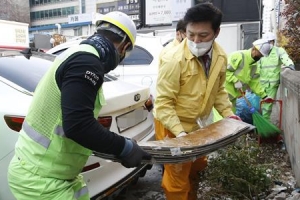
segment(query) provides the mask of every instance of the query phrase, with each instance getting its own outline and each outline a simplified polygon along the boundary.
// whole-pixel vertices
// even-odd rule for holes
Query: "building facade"
[[[99,14],[105,14],[112,11],[120,11],[129,15],[136,23],[140,27],[150,28],[148,27],[169,26],[165,28],[173,27],[179,19],[183,17],[186,10],[194,4],[206,2],[211,2],[222,10],[224,14],[224,18],[223,22],[256,21],[260,21],[261,17],[261,6],[257,6],[257,0],[242,0],[238,3],[234,0],[220,0],[166,0],[162,1],[140,0],[30,0],[30,15],[31,23],[30,32],[33,33],[41,33],[39,32],[52,33],[59,32],[66,36],[71,36],[88,35],[94,32],[95,30],[93,23],[97,18]]]
[[[59,33],[69,36],[88,34],[90,30],[85,30],[91,23],[91,14],[85,14],[87,10],[86,0],[29,0],[30,4],[30,17],[31,25],[29,30],[31,34],[38,33],[44,33],[48,34]]]
[[[129,15],[136,23],[139,19],[139,0],[68,0],[30,0],[30,17],[31,25],[29,29],[31,34],[40,33],[51,34],[55,33],[59,33],[64,35],[68,38],[73,36],[88,35],[92,34],[95,30],[94,23],[101,15],[116,10],[121,11]]]

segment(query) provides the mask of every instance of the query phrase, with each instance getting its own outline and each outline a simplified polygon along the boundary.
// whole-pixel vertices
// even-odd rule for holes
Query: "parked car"
[[[6,200],[10,200],[14,199],[9,189],[7,181],[7,171],[9,163],[14,154],[14,146],[17,140],[19,132],[38,83],[41,78],[49,68],[55,56],[48,54],[28,51],[0,50],[0,144],[0,199]],[[107,102],[99,113],[98,122],[110,130],[123,136],[135,139],[137,141],[144,141],[154,139],[153,115],[150,111],[151,107],[150,97],[149,87],[128,83],[108,74],[103,85],[104,94]],[[82,172],[88,187],[91,199],[101,199],[108,196],[114,196],[124,187],[132,181],[136,181],[139,176],[143,176],[150,166],[146,165],[136,168],[125,168],[121,164],[93,156],[90,156]],[[127,123],[121,123],[128,118]]]
[[[158,71],[158,60],[160,52],[167,42],[169,42],[172,37],[168,35],[164,37],[158,36],[153,36],[145,34],[138,34],[136,40],[136,44],[134,48],[130,54],[121,62],[117,68],[109,73],[110,74],[117,77],[122,80],[133,83],[144,85],[150,87],[151,94],[155,97],[156,91],[155,89]],[[46,53],[58,55],[67,49],[72,46],[77,45],[85,39],[76,38],[78,40],[72,40],[54,47],[46,52]]]

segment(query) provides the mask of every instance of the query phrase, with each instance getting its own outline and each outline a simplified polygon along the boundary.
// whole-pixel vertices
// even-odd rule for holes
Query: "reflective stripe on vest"
[[[274,81],[268,80],[261,80],[259,81],[263,84],[264,83],[278,83],[281,81],[279,80],[272,80]]]
[[[45,137],[45,136],[40,134],[37,132],[30,126],[29,125],[25,120],[23,123],[22,129],[23,128],[26,134],[33,140],[45,148],[48,149],[49,146],[51,141],[50,140],[49,138]]]
[[[50,145],[51,141],[50,139],[41,134],[40,134],[33,129],[26,121],[24,121],[23,126],[24,127],[22,127],[27,135],[33,140],[47,149],[48,149],[49,145]],[[54,129],[56,130],[55,133],[56,134],[60,136],[65,137],[64,130],[63,132],[63,127],[59,126],[58,126]]]
[[[256,79],[254,78],[259,78],[260,76],[260,74],[256,74],[257,69],[257,65],[255,64],[250,66],[253,66],[251,67],[251,71],[250,74],[251,78]]]
[[[264,70],[266,68],[277,68],[277,65],[272,65],[268,66],[263,66]]]
[[[78,199],[83,196],[87,194],[88,194],[88,190],[87,186],[85,186],[83,187],[74,194],[74,198],[77,199]]]

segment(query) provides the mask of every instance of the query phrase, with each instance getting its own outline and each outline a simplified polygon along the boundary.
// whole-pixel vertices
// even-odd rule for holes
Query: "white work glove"
[[[242,86],[242,82],[238,81],[234,84],[234,87],[237,89],[241,89],[243,85]]]
[[[186,132],[183,132],[179,133],[176,137],[176,138],[186,136],[188,134]]]

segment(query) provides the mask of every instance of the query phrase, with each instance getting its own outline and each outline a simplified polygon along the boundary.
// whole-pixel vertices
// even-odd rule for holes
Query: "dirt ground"
[[[267,174],[272,174],[276,172],[276,177],[270,177],[271,181],[270,187],[262,193],[258,199],[273,199],[280,200],[288,199],[292,200],[296,199],[294,195],[300,191],[297,188],[295,178],[294,178],[288,155],[284,143],[281,142],[277,143],[274,136],[273,140],[263,140],[258,146],[260,152],[257,156],[256,162],[260,164],[270,166],[266,171]],[[199,185],[199,200],[207,199],[206,193],[210,193],[212,190],[212,188],[219,187],[218,185],[213,185],[205,179],[205,175]],[[212,198],[215,200],[224,199],[228,200],[235,199],[257,199],[256,197],[250,198],[235,198],[231,196],[230,192],[226,193],[221,194],[224,195],[224,198]],[[249,143],[258,143],[257,138],[253,137],[249,137]],[[282,197],[278,197],[281,195]]]

